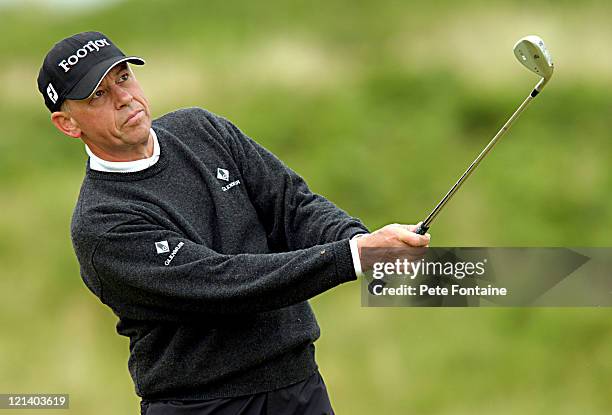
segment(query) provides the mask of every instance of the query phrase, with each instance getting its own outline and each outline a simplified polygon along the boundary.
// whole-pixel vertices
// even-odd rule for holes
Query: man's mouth
[[[124,123],[124,125],[129,125],[137,123],[143,116],[144,115],[144,111],[145,110],[142,109],[135,111],[130,114]]]

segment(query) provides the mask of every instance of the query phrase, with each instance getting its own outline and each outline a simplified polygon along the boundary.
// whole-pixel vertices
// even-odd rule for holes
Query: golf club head
[[[542,77],[547,82],[552,76],[554,68],[552,58],[543,41],[540,37],[533,35],[522,37],[514,46],[513,51],[519,62],[531,71]]]

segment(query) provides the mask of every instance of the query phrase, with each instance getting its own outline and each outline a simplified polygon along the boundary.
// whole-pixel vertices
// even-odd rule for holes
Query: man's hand
[[[420,235],[413,232],[418,225],[389,224],[371,233],[357,239],[357,245],[360,255],[362,248],[386,248],[425,247],[429,245],[430,239],[430,234]]]
[[[358,237],[356,241],[362,268],[364,272],[371,269],[372,262],[377,262],[383,260],[389,260],[397,255],[398,251],[392,249],[386,254],[384,249],[376,251],[376,258],[368,258],[364,261],[362,250],[363,248],[413,248],[404,250],[402,256],[406,256],[410,260],[417,260],[422,257],[425,253],[430,241],[430,234],[420,235],[412,232],[417,229],[417,225],[389,224],[369,234]],[[391,255],[388,259],[387,255]]]

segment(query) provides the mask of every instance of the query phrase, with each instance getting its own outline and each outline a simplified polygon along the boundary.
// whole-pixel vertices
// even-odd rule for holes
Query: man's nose
[[[116,106],[118,109],[132,102],[133,97],[128,90],[117,85],[112,86],[112,92]]]

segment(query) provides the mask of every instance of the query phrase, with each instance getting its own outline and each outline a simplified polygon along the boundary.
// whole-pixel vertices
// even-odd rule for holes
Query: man
[[[101,32],[84,32],[62,40],[49,51],[40,70],[38,86],[56,128],[66,135],[83,141],[89,158],[82,187],[72,218],[71,236],[83,279],[89,289],[119,317],[117,332],[130,338],[129,368],[144,414],[327,414],[334,413],[314,358],[314,343],[320,331],[307,300],[340,284],[355,279],[360,272],[359,251],[365,247],[427,246],[430,235],[416,235],[411,225],[389,225],[373,233],[324,198],[311,192],[302,178],[224,118],[198,108],[177,110],[152,121],[149,104],[128,64],[143,65],[144,59],[125,55]]]

